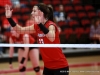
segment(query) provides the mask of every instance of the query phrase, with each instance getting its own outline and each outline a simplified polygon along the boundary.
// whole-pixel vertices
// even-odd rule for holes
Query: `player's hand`
[[[14,10],[11,10],[11,5],[5,5],[5,14],[6,18],[10,18],[12,15],[12,11]]]
[[[37,24],[38,24],[42,23],[44,19],[43,16],[43,11],[42,13],[39,9],[38,11],[38,14],[34,16],[34,19]]]
[[[13,69],[13,65],[11,64],[9,65],[10,69]]]

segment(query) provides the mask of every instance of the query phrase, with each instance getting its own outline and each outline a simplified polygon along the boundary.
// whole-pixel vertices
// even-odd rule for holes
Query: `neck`
[[[49,19],[44,19],[42,24],[45,24],[48,20]]]

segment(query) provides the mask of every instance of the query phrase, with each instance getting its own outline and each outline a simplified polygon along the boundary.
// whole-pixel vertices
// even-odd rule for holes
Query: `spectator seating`
[[[63,21],[61,21],[57,23],[58,25],[59,26],[60,26],[63,32],[63,34],[61,31],[61,35],[66,37],[63,38],[66,38],[66,41],[63,40],[63,43],[89,43],[89,36],[91,21],[92,19],[98,17],[96,16],[100,17],[100,13],[97,14],[99,15],[96,14],[95,9],[92,5],[83,5],[81,1],[82,0],[71,0],[73,1],[69,0],[42,0],[43,2],[43,3],[47,4],[51,4],[53,6],[54,10],[58,10],[58,6],[56,5],[61,4],[65,5],[64,6],[64,9],[67,15],[67,16],[71,18],[71,21],[67,22]],[[26,0],[20,0],[21,4],[25,4],[27,6],[18,10],[17,9],[13,9],[13,16],[17,18],[20,24],[23,25],[25,22],[29,17],[30,12],[32,11],[31,9],[34,5],[38,3],[38,0],[32,0],[29,2]],[[5,16],[4,12],[5,12],[4,8],[0,7],[0,24],[2,24],[2,20],[5,18],[4,14]]]

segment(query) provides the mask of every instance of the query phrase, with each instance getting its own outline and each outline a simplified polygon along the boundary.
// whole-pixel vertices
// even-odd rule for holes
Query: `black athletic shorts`
[[[29,50],[36,49],[39,47],[29,47]],[[24,47],[18,47],[18,50],[20,48],[24,50]],[[38,44],[36,42],[33,44]]]
[[[58,69],[49,69],[45,67],[44,66],[43,75],[69,75],[69,67],[66,67]]]
[[[38,47],[29,47],[29,50],[36,49]],[[24,50],[24,47],[18,47],[19,50],[19,48]]]

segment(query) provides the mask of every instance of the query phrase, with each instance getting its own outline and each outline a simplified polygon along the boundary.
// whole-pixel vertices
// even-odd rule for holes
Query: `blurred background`
[[[0,1],[0,43],[9,43],[9,37],[11,33],[10,34],[11,28],[11,27],[8,21],[6,20],[5,15],[4,5],[7,4],[8,4],[12,5],[13,11],[13,16],[14,20],[22,26],[24,26],[30,24],[31,24],[30,18],[30,14],[32,10],[32,8],[35,4],[40,3],[44,3],[53,8],[54,12],[54,19],[57,25],[60,32],[60,39],[62,44],[99,44],[100,42],[100,3],[99,5],[100,1],[98,0],[3,0],[5,1]],[[8,52],[9,48],[5,47],[0,47],[1,54],[6,53]],[[91,50],[98,51],[100,50],[98,49],[89,49],[85,50],[83,49],[83,51],[93,51]],[[66,52],[66,48],[63,48],[64,52]],[[74,52],[74,49],[69,50],[72,52]],[[75,53],[76,51],[78,49],[75,49]],[[14,51],[17,52],[17,50]],[[81,51],[82,51],[82,50],[78,50]]]
[[[9,43],[9,41],[8,39],[10,35],[11,28],[7,20],[6,21],[4,6],[6,4],[11,4],[13,9],[13,16],[14,20],[22,26],[28,25],[26,24],[31,22],[29,20],[30,18],[30,14],[32,10],[32,8],[35,4],[40,3],[44,3],[53,8],[54,12],[54,19],[56,23],[58,26],[60,33],[60,39],[62,44],[100,44],[100,0],[2,0],[2,1],[0,0],[0,43]],[[100,58],[100,49],[98,48],[80,48],[82,49],[76,48],[69,48],[65,47],[67,48],[61,48],[63,49],[63,53],[67,56],[65,57],[69,57],[69,62],[73,63],[75,61],[79,60],[79,62],[82,61],[81,63],[84,61],[86,60],[84,59],[83,58],[85,58],[85,56],[87,60],[86,61],[91,62],[96,61],[100,62],[99,60]],[[8,53],[9,47],[0,47],[0,63],[9,61],[8,60]],[[17,50],[15,47],[14,59],[16,62],[17,58]],[[80,56],[84,57],[79,59],[75,59],[73,62],[74,57],[78,57],[79,58]],[[96,68],[97,70],[99,69],[100,71],[100,68],[98,68],[98,64]],[[93,75],[92,73],[89,75]],[[88,56],[89,56],[91,57],[88,58]],[[40,58],[41,60],[41,55]],[[74,75],[76,74],[71,74]],[[85,75],[87,74],[82,74]],[[95,74],[98,75],[100,74]],[[71,56],[71,60],[70,58]],[[83,59],[83,61],[81,60]],[[89,60],[90,59],[92,60]]]

